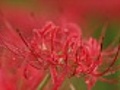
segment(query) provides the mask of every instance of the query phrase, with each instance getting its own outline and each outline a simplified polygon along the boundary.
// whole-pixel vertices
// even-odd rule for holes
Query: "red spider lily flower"
[[[23,59],[21,67],[23,68],[24,76],[26,79],[35,78],[34,74],[29,74],[29,69],[33,68],[39,71],[40,70],[44,73],[46,72],[44,71],[49,71],[50,74],[53,82],[53,90],[57,90],[66,78],[69,77],[75,76],[79,77],[82,75],[84,76],[86,84],[88,85],[88,90],[91,90],[92,88],[99,78],[110,72],[112,67],[117,59],[118,54],[120,50],[120,46],[117,48],[115,56],[108,67],[103,71],[100,70],[100,68],[104,63],[104,57],[109,57],[111,54],[106,55],[105,53],[110,53],[103,50],[102,49],[102,42],[100,42],[93,38],[92,37],[88,39],[84,39],[82,35],[81,29],[78,28],[78,26],[72,23],[68,23],[63,25],[64,26],[57,26],[50,22],[49,22],[41,29],[35,29],[33,30],[33,34],[31,40],[27,40],[24,36],[24,34],[19,29],[15,30],[18,38],[22,40],[18,40],[24,45],[22,45],[22,49],[17,46],[19,46],[16,42],[16,46],[14,42],[11,44],[9,40],[5,39],[2,34],[0,35],[1,43],[8,49],[16,55],[18,56],[16,57],[20,57]],[[36,76],[40,75],[37,73],[35,73]],[[17,51],[13,49],[18,48]]]
[[[75,24],[73,23],[69,23],[65,20],[66,21],[63,20],[61,25],[57,26],[54,24],[50,22],[45,25],[42,29],[40,29],[41,27],[41,23],[37,23],[36,19],[32,19],[36,17],[30,17],[32,16],[28,13],[21,11],[23,15],[22,16],[20,12],[17,13],[19,18],[16,18],[13,13],[10,12],[12,11],[7,11],[10,15],[4,11],[4,16],[1,12],[0,17],[0,27],[1,31],[0,32],[0,41],[1,45],[5,47],[7,49],[13,53],[10,56],[8,52],[4,57],[8,55],[7,59],[6,63],[1,60],[2,65],[1,69],[1,73],[0,84],[2,89],[16,90],[18,81],[12,78],[12,82],[10,82],[9,81],[11,81],[11,77],[18,79],[18,77],[24,78],[23,77],[23,76],[27,79],[23,79],[23,86],[19,86],[24,90],[28,89],[32,90],[36,89],[38,84],[41,82],[41,78],[44,74],[49,73],[50,73],[53,83],[53,90],[57,90],[66,78],[69,77],[75,76],[79,77],[84,76],[86,84],[88,85],[88,90],[91,90],[99,78],[109,73],[111,73],[112,69],[112,67],[117,59],[118,54],[120,49],[120,47],[114,50],[113,51],[112,53],[105,50],[102,50],[102,43],[91,37],[89,39],[85,39],[83,38],[81,29]],[[12,74],[14,75],[9,76],[9,70],[11,71],[15,69],[16,72],[17,70],[17,75]],[[105,58],[113,56],[113,55],[116,57],[109,61],[111,62],[106,62]],[[103,64],[105,64],[109,65],[108,66],[104,71],[100,70]],[[117,53],[114,55],[115,51]],[[6,79],[7,78],[8,78],[8,82]],[[11,85],[7,84],[11,83]],[[29,32],[30,34],[27,33]],[[7,68],[8,70],[5,69]],[[6,77],[5,79],[4,76]]]

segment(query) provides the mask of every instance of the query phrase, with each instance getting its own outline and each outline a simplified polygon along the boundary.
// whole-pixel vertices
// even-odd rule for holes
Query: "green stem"
[[[38,84],[37,90],[43,90],[43,89],[49,80],[50,78],[50,74],[47,74],[39,85]]]

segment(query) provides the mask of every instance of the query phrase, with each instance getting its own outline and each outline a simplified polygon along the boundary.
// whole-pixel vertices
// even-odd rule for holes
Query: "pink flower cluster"
[[[108,57],[114,53],[108,54],[109,52],[102,50],[102,41],[100,42],[95,39],[91,37],[88,39],[84,39],[82,35],[82,33],[79,27],[76,25],[72,23],[69,23],[64,26],[60,27],[55,25],[51,22],[49,22],[41,29],[34,29],[33,32],[33,36],[31,40],[29,41],[27,41],[19,29],[16,30],[19,36],[23,42],[26,48],[23,55],[23,51],[19,49],[17,52],[14,52],[13,50],[14,53],[19,54],[24,58],[29,65],[37,69],[38,70],[44,70],[49,72],[51,76],[54,86],[53,85],[53,90],[58,90],[58,89],[63,82],[67,77],[78,76],[76,77],[81,77],[81,76],[85,78],[85,81],[88,87],[88,90],[92,90],[91,89],[99,78],[100,77],[101,77],[107,73],[110,72],[111,69],[117,59],[118,54],[120,50],[120,45],[117,49],[113,50],[116,51],[115,57],[113,59],[106,69],[103,71],[100,70],[100,68],[104,63],[105,56],[106,57]],[[4,46],[8,46],[6,47],[12,51],[12,49],[11,45],[9,44],[6,45],[3,39]],[[27,69],[25,69],[25,77],[27,78],[28,76],[26,75]]]

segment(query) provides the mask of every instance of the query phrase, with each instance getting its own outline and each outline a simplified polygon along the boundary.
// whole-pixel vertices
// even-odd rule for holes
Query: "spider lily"
[[[81,29],[75,24],[71,23],[68,23],[64,26],[57,26],[53,23],[52,22],[48,22],[42,29],[33,29],[33,33],[31,39],[29,40],[26,39],[23,33],[20,29],[16,29],[14,30],[11,26],[11,29],[7,23],[6,25],[7,20],[3,19],[5,26],[13,32],[18,41],[12,41],[6,38],[1,34],[0,37],[1,42],[2,46],[9,50],[13,55],[16,59],[20,58],[22,59],[21,64],[19,61],[18,64],[20,64],[19,69],[17,69],[17,71],[22,70],[23,74],[22,74],[27,80],[31,80],[39,78],[40,72],[39,74],[40,70],[42,74],[50,73],[50,75],[52,79],[53,85],[52,89],[54,90],[58,90],[66,78],[75,76],[78,77],[82,77],[83,76],[88,87],[88,90],[91,90],[92,88],[99,79],[111,72],[113,66],[117,59],[120,50],[120,46],[112,51],[117,53],[116,54],[107,52],[106,50],[103,50],[103,39],[102,37],[101,42],[96,40],[95,38],[90,37],[89,39],[85,39],[83,38]],[[103,70],[105,71],[100,70],[101,66],[105,63],[105,58],[108,57],[108,58],[113,55],[114,55],[113,61],[109,61],[112,63],[107,63],[105,64],[110,64]],[[32,87],[37,88],[36,84]],[[39,80],[36,80],[37,85],[38,84]],[[31,69],[31,73],[29,73],[30,68]],[[13,61],[11,62],[17,62],[15,61],[17,60]],[[40,81],[41,83],[41,78]]]

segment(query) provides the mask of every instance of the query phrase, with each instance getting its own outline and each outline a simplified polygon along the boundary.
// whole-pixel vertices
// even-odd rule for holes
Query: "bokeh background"
[[[52,21],[57,24],[61,24],[69,22],[76,23],[81,29],[83,33],[83,37],[86,38],[90,37],[94,37],[98,39],[101,35],[102,30],[104,29],[106,30],[104,44],[104,48],[105,48],[111,44],[112,42],[116,41],[114,45],[112,46],[114,46],[118,43],[118,39],[120,36],[120,0],[0,0],[0,10],[1,10],[0,14],[1,16],[3,12],[6,18],[12,23],[15,28],[19,28],[27,32],[30,30],[31,30],[36,27],[36,28],[40,28],[48,21]],[[69,84],[73,84],[76,90],[86,90],[86,86],[83,79],[74,77],[70,79],[67,79],[61,87],[61,90],[70,90],[70,88],[68,88]],[[112,84],[104,82],[98,81],[96,85],[93,88],[93,90],[120,90],[120,83]],[[108,77],[106,78],[120,78],[120,73],[119,71],[115,74],[111,75]],[[120,59],[119,59],[116,64],[118,64],[120,63]]]

